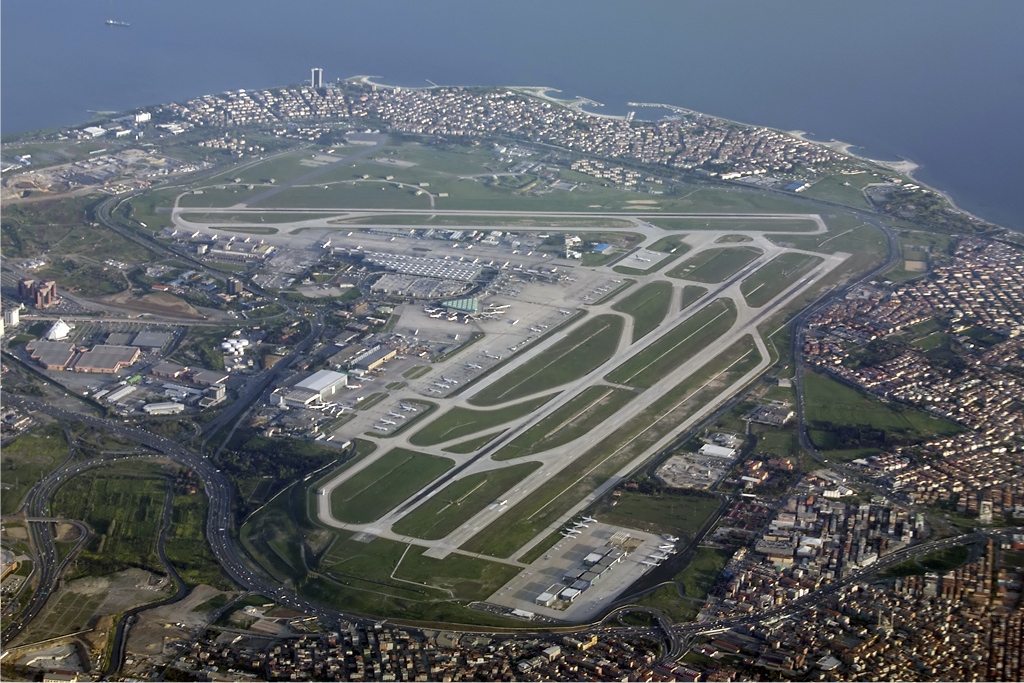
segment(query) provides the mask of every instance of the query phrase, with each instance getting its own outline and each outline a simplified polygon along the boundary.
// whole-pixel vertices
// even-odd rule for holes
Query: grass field
[[[960,426],[922,411],[896,403],[885,403],[823,375],[808,371],[804,376],[806,415],[812,441],[830,456],[842,459],[854,459],[880,450],[882,445],[872,448],[844,442],[842,432],[844,428],[863,427],[888,433],[887,438],[901,438],[907,440],[919,440],[935,435],[949,435],[963,431]]]
[[[617,429],[600,443],[588,449],[526,498],[514,506],[464,545],[464,549],[497,557],[508,557],[519,550],[534,537],[556,521],[568,510],[627,464],[643,454],[667,434],[677,429],[684,420],[712,402],[723,390],[756,366],[761,360],[751,337],[747,336],[727,349],[696,373],[661,397],[647,409]],[[538,550],[533,547],[526,555],[533,556]]]
[[[728,235],[724,235],[716,239],[714,243],[738,243],[749,242],[754,239],[748,235],[740,234],[730,234]]]
[[[172,512],[171,525],[164,542],[165,554],[185,582],[191,585],[207,584],[226,590],[235,589],[234,584],[222,574],[220,567],[205,538],[205,526],[208,504],[202,491],[193,494],[179,493],[174,496]]]
[[[880,179],[870,173],[864,173],[853,175],[836,175],[823,178],[801,193],[806,196],[835,202],[858,208],[870,208],[870,204],[865,197],[862,190],[869,183],[877,183]]]
[[[683,287],[680,305],[680,310],[684,310],[709,292],[706,288],[695,285],[687,285]]]
[[[494,405],[544,391],[583,377],[608,360],[616,349],[622,332],[623,320],[617,315],[599,315],[579,325],[550,347],[474,395],[469,402],[475,405],[485,406]]]
[[[493,410],[479,410],[457,407],[439,416],[432,422],[410,437],[410,443],[420,446],[429,446],[483,431],[529,414],[554,397],[555,393]]]
[[[672,254],[660,260],[648,268],[644,269],[621,265],[617,265],[612,268],[615,272],[626,275],[637,276],[643,276],[652,274],[657,272],[679,258],[682,254]]]
[[[367,523],[377,519],[455,465],[454,460],[414,452],[396,447],[364,469],[345,481],[331,493],[331,510],[334,517],[341,521],[351,523]]]
[[[823,258],[790,252],[780,255],[769,262],[741,282],[740,289],[748,305],[754,308],[763,306],[822,262]]]
[[[675,622],[691,621],[695,619],[708,593],[720,575],[731,556],[731,552],[721,549],[700,546],[696,549],[696,553],[686,567],[674,577],[674,583],[660,588],[638,600],[635,604],[660,610]]]
[[[664,281],[656,281],[645,285],[612,305],[614,310],[626,313],[633,317],[634,323],[632,341],[635,342],[657,327],[662,321],[667,313],[671,302],[672,290],[671,283]]]
[[[607,496],[591,514],[605,523],[632,528],[656,534],[671,534],[684,539],[684,546],[719,509],[721,502],[720,498],[690,493],[664,493],[652,495],[624,490],[618,497]]]
[[[503,227],[513,230],[525,228],[575,228],[579,227],[590,228],[627,228],[635,225],[627,220],[603,217],[582,218],[545,216],[530,217],[516,216],[490,216],[486,215],[474,216],[464,214],[449,216],[448,215],[392,215],[372,216],[339,221],[339,225],[405,225],[431,227],[446,227],[471,225],[484,226]]]
[[[69,480],[57,490],[51,507],[54,515],[83,520],[95,530],[98,536],[82,553],[76,564],[80,575],[106,574],[133,566],[139,566],[162,573],[163,567],[156,554],[156,538],[161,525],[164,504],[168,493],[167,473],[158,466],[151,463],[119,463],[97,467]]]
[[[818,227],[812,219],[767,219],[754,216],[747,218],[717,218],[713,216],[701,216],[699,217],[650,217],[649,222],[654,225],[665,229],[676,230],[704,231],[708,230],[721,231],[795,232],[812,232]],[[814,209],[804,204],[803,209],[797,213],[813,213]]]
[[[502,430],[493,432],[458,443],[442,449],[443,451],[458,454],[466,454],[475,452],[481,449],[488,443],[502,434],[506,430]]]
[[[70,455],[63,431],[59,425],[51,423],[33,428],[3,446],[0,456],[0,471],[4,487],[0,505],[3,514],[10,514],[16,511],[31,487],[63,462]]]
[[[685,235],[679,234],[666,236],[660,239],[647,246],[648,250],[678,255],[684,254],[690,250],[690,246],[685,242]]]
[[[496,500],[540,466],[540,462],[528,462],[504,468],[470,475],[454,481],[424,503],[411,511],[391,528],[394,532],[429,540],[441,539],[454,531]]]
[[[609,418],[636,396],[635,392],[606,386],[592,386],[585,389],[578,395],[495,453],[492,458],[499,461],[517,458],[551,449],[570,442],[580,437]]]
[[[686,361],[694,354],[712,344],[731,328],[736,319],[736,306],[730,299],[722,298],[710,303],[636,355],[626,361],[606,376],[606,381],[636,387],[650,387]]]
[[[427,622],[505,626],[514,625],[511,621],[488,613],[467,609],[468,601],[485,599],[519,572],[517,567],[455,554],[440,560],[422,557],[425,549],[379,538],[363,544],[339,533],[318,566],[318,576],[300,586],[301,594],[330,606],[350,612],[376,616],[388,616]]]
[[[707,249],[669,270],[666,274],[670,277],[706,283],[719,283],[725,281],[763,253],[761,249],[749,245],[739,247],[726,247]]]

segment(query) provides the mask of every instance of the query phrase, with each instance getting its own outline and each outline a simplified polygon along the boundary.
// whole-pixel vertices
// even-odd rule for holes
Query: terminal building
[[[339,390],[347,385],[348,378],[347,374],[328,370],[322,370],[290,387],[277,389],[272,394],[270,400],[272,404],[300,408],[331,400]]]

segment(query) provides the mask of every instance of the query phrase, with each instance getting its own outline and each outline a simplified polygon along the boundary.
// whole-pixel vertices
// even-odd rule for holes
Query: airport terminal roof
[[[347,382],[347,376],[346,374],[328,370],[320,370],[309,377],[297,383],[294,387],[312,390],[318,392],[322,391],[339,382]]]
[[[442,306],[457,311],[465,313],[476,313],[479,308],[479,303],[477,297],[468,297],[466,298],[462,298],[449,300],[442,302]]]

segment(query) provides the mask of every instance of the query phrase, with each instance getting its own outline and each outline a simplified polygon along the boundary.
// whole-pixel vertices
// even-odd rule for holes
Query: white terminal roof
[[[346,374],[328,370],[321,370],[296,384],[295,387],[307,389],[319,392],[339,382],[346,382],[348,378]]]

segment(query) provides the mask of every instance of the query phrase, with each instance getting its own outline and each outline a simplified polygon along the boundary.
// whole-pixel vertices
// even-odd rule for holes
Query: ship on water
[[[109,18],[105,23],[109,26],[118,26],[127,27],[131,25],[127,22],[114,20]]]

